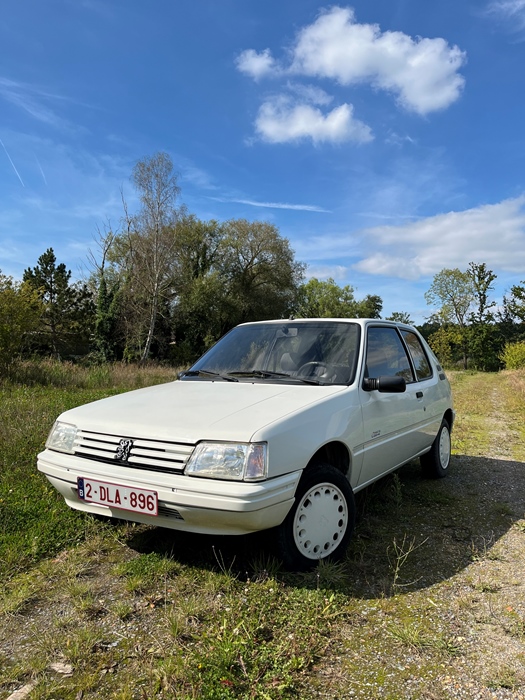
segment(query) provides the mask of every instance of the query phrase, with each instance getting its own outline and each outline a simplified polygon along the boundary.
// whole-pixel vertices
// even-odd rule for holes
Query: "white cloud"
[[[465,54],[456,47],[450,47],[443,38],[419,38],[415,40],[401,32],[381,32],[378,25],[356,23],[352,8],[334,7],[320,15],[313,24],[301,30],[295,48],[291,71],[300,74],[334,79],[344,86],[367,81],[375,87],[394,92],[403,106],[420,114],[424,114],[447,107],[459,98],[464,82],[463,76],[456,73],[465,61]]]
[[[46,104],[46,102],[55,102],[65,101],[63,97],[45,92],[39,88],[34,86],[14,81],[6,78],[0,77],[0,98],[9,102],[39,121],[60,129],[71,129],[72,125]]]
[[[518,17],[522,17],[525,13],[525,0],[497,0],[490,3],[488,9],[493,12],[500,14],[505,17],[513,18]]]
[[[254,49],[249,49],[244,51],[237,57],[236,62],[239,71],[257,80],[278,70],[277,65],[268,48],[258,54]]]
[[[327,280],[329,277],[335,281],[346,281],[349,272],[349,268],[339,265],[331,265],[333,266],[325,265],[309,265],[306,272],[306,277],[309,279],[314,278],[322,280]]]
[[[298,96],[300,100],[311,104],[322,105],[324,106],[329,104],[333,101],[333,97],[320,88],[313,85],[304,85],[300,83],[292,82],[288,82],[287,85],[288,90]]]
[[[367,125],[353,117],[353,107],[345,103],[325,114],[318,108],[305,103],[298,103],[283,95],[265,101],[260,108],[256,121],[256,130],[262,139],[271,143],[282,143],[310,139],[315,143],[329,142],[336,143],[350,140],[360,143],[364,143],[374,139],[371,130]]]
[[[422,115],[448,107],[460,97],[465,81],[458,71],[466,61],[466,54],[456,46],[451,46],[442,38],[413,38],[401,32],[381,31],[377,24],[357,24],[353,8],[335,6],[322,12],[314,22],[299,31],[295,44],[290,51],[291,61],[289,66],[280,65],[273,57],[268,49],[260,53],[250,50],[243,52],[237,59],[238,69],[256,79],[266,76],[292,75],[331,79],[344,86],[366,83],[376,89],[381,89],[396,95],[398,101],[404,108]]]
[[[465,269],[470,261],[487,263],[489,267],[505,271],[521,273],[525,267],[525,195],[493,205],[486,205],[464,211],[442,214],[402,226],[387,226],[372,228],[361,233],[368,248],[372,247],[382,250],[363,259],[355,265],[355,269],[371,274],[413,279],[433,275],[442,269],[459,267]]]
[[[245,205],[263,208],[269,208],[289,210],[300,211],[305,211],[323,213],[331,213],[330,211],[315,205],[292,204],[288,203],[270,202],[266,202],[244,199],[240,199],[232,198],[228,199],[212,198],[216,201],[230,202],[234,203],[245,204]]]
[[[519,32],[525,29],[525,0],[495,0],[488,5],[487,10],[488,14],[493,15],[508,23],[513,32]]]

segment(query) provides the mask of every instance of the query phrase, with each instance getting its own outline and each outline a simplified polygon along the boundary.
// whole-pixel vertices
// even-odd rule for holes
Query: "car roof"
[[[299,318],[277,319],[249,322],[238,325],[272,324],[295,323],[299,324],[316,322],[315,323],[350,323],[359,325],[362,327],[369,325],[383,325],[389,327],[393,327],[404,328],[414,330],[413,326],[404,323],[382,319],[372,318],[342,318],[332,317],[328,318],[324,317],[312,317],[308,318]]]

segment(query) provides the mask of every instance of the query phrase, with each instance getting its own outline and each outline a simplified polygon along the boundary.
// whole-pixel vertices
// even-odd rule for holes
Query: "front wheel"
[[[451,441],[449,423],[443,418],[441,426],[429,452],[421,456],[420,461],[425,475],[432,478],[443,478],[447,474],[451,456]]]
[[[353,492],[347,478],[338,469],[328,464],[323,464],[305,471],[299,483],[294,504],[283,523],[277,528],[277,543],[279,555],[286,567],[292,570],[303,571],[313,568],[320,559],[338,560],[342,558],[353,529],[355,517],[355,508]]]

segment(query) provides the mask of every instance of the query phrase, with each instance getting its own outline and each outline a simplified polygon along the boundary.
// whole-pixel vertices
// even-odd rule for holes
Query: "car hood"
[[[178,381],[137,390],[104,399],[69,410],[61,415],[59,420],[73,424],[83,430],[134,438],[145,438],[194,443],[201,439],[218,440],[249,441],[256,432],[271,424],[344,390],[343,386],[288,385],[272,383],[205,381]]]

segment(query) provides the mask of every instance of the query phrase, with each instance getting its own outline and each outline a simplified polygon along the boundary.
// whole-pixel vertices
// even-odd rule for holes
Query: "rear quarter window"
[[[417,380],[420,381],[431,378],[433,374],[432,368],[425,351],[418,337],[413,333],[409,331],[403,330],[402,334],[407,346],[416,371]]]

